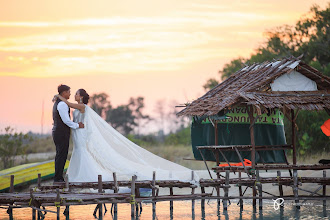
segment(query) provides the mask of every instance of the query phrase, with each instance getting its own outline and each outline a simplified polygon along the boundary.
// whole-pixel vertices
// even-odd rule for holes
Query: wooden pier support
[[[298,171],[294,169],[293,172],[293,183],[294,181],[293,188],[293,193],[295,198],[296,208],[299,209],[300,209],[300,207],[298,197]]]
[[[135,186],[136,176],[134,176],[136,175],[132,176],[131,187],[131,202],[130,200],[131,206],[131,219],[134,220],[135,218]]]
[[[56,195],[56,200],[55,204],[57,208],[57,220],[60,220],[60,201],[61,201],[59,189],[57,187],[56,191],[57,197]]]
[[[172,220],[173,218],[173,200],[170,200],[170,216]],[[171,196],[175,195],[173,193],[173,187],[170,187],[170,196]]]
[[[242,197],[243,197],[242,185],[239,183],[239,196]],[[240,209],[241,212],[243,209],[243,199],[239,199]],[[239,182],[241,182],[241,177],[242,179],[241,175],[241,171],[239,171]]]
[[[228,205],[228,201],[227,196],[228,198],[229,185],[230,171],[227,170],[226,172],[225,181],[224,196],[227,199],[223,199],[223,207],[224,211],[227,211]]]
[[[262,204],[262,185],[260,181],[260,177],[259,170],[256,170],[256,180],[255,184],[256,183],[255,185],[258,187],[259,195],[259,210],[262,210],[263,205]]]
[[[156,194],[156,171],[153,171],[152,187],[152,195],[153,199],[152,200],[152,211],[153,219],[156,219],[156,204],[155,200]]]
[[[103,191],[102,179],[102,175],[98,175],[98,193],[102,193]],[[103,219],[103,204],[101,203],[98,204],[99,215],[99,219]]]
[[[118,193],[119,189],[117,179],[116,172],[113,172],[114,189],[114,193]],[[113,203],[113,210],[114,214],[113,212],[114,216],[118,217],[117,216],[117,203]]]
[[[325,198],[326,194],[326,184],[324,184],[323,187],[323,195]],[[323,208],[326,209],[326,200],[323,200]],[[326,178],[326,170],[323,170],[323,178]]]
[[[192,189],[191,193],[192,197],[192,219],[195,219],[195,198],[194,200],[195,188],[197,187],[193,186]],[[194,171],[192,171],[191,175],[191,179],[194,180]]]

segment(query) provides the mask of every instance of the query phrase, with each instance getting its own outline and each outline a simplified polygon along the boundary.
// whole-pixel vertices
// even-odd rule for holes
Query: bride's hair
[[[79,89],[78,91],[81,97],[82,95],[83,99],[84,100],[82,100],[84,104],[87,104],[89,99],[89,96],[87,92],[83,89]]]

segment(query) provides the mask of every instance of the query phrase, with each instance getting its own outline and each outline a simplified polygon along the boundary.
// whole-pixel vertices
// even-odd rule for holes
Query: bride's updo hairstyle
[[[79,89],[78,91],[80,96],[84,97],[83,98],[83,100],[82,100],[84,104],[87,104],[89,99],[89,96],[87,92],[83,89]]]

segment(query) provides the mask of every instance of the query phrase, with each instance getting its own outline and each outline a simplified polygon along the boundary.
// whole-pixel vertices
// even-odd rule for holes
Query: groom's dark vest
[[[70,127],[69,127],[63,122],[57,109],[57,107],[59,103],[61,100],[58,99],[54,104],[53,109],[53,118],[54,124],[53,122],[53,127],[52,131],[57,133],[68,134],[70,135]],[[70,107],[68,112],[69,116],[70,118]]]

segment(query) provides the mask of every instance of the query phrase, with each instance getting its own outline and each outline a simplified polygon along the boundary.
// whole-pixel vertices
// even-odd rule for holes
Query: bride
[[[137,176],[138,180],[152,180],[153,171],[156,171],[156,180],[177,180],[189,182],[193,182],[198,181],[198,176],[194,174],[194,180],[190,179],[192,170],[157,156],[135,144],[122,135],[111,126],[92,109],[88,105],[89,96],[84,89],[79,89],[75,95],[75,100],[78,104],[69,102],[64,98],[59,95],[55,95],[70,107],[75,109],[73,113],[73,122],[81,122],[85,125],[85,129],[72,129],[73,149],[67,174],[70,182],[98,182],[98,175],[102,175],[102,180],[107,181],[113,180],[113,172],[116,172],[119,180],[129,180],[133,175]]]

